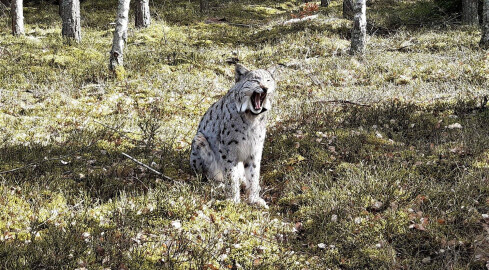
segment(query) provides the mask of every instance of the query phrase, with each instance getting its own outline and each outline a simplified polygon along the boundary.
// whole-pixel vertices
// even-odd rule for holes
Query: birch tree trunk
[[[478,10],[478,0],[462,0],[462,23],[468,25],[478,25],[479,23]]]
[[[489,47],[489,0],[484,0],[483,3],[483,15],[482,32],[482,36],[480,42],[480,46],[483,48],[488,49]]]
[[[61,0],[60,4],[60,8],[62,20],[62,36],[70,40],[72,39],[77,42],[81,42],[81,36],[80,13],[80,4],[79,0]]]
[[[138,0],[136,1],[135,20],[135,26],[139,28],[145,28],[149,26],[151,22],[150,12],[149,5],[149,0]]]
[[[116,22],[116,27],[114,32],[112,48],[110,53],[109,70],[115,70],[117,66],[123,66],[123,52],[125,44],[127,37],[128,19],[129,13],[130,0],[119,0]]]
[[[321,0],[321,5],[320,3],[321,7],[328,7],[330,3],[330,0]]]
[[[355,14],[354,16],[352,33],[351,40],[351,48],[350,52],[352,55],[357,54],[362,54],[365,52],[366,36],[366,24],[367,26],[366,17],[366,0],[355,0],[354,6],[354,10]]]
[[[25,32],[24,27],[23,6],[23,1],[21,0],[12,0],[11,5],[11,10],[12,30],[12,34],[15,35],[24,35]]]

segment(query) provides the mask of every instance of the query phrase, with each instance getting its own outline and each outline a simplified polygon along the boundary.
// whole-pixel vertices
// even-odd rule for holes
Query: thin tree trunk
[[[351,49],[350,53],[354,55],[355,54],[362,54],[365,52],[366,38],[366,0],[355,0],[354,9],[355,14],[353,24],[352,34],[351,41]]]
[[[145,28],[149,26],[151,22],[150,12],[149,5],[149,0],[138,0],[136,1],[135,20],[135,26],[139,28]]]
[[[480,42],[480,46],[483,48],[488,49],[489,47],[489,0],[484,0],[483,3],[483,15],[482,32],[482,36]]]
[[[342,10],[343,12],[343,18],[348,19],[352,19],[354,16],[354,5],[353,0],[343,0]]]
[[[13,35],[24,35],[25,32],[24,27],[23,6],[23,1],[21,0],[13,0],[11,3],[11,13],[12,27],[12,31]]]
[[[478,8],[478,0],[462,0],[462,23],[468,25],[478,25],[479,23]]]
[[[328,7],[330,3],[330,0],[321,0],[321,7]]]
[[[80,13],[80,4],[79,0],[62,0],[60,4],[60,8],[62,20],[63,21],[62,26],[62,36],[70,40],[71,38],[77,42],[81,42],[81,36]]]
[[[129,13],[130,0],[119,0],[115,32],[114,30],[113,42],[111,51],[110,55],[109,68],[111,70],[115,70],[117,66],[123,66],[123,52],[125,44],[127,37],[128,19]]]

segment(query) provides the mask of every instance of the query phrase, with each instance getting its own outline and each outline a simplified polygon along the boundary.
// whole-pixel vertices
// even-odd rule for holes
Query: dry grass
[[[484,97],[488,95],[489,61],[486,51],[478,49],[479,30],[442,22],[447,18],[436,14],[433,2],[373,2],[369,9],[370,19],[379,30],[370,36],[365,57],[348,56],[350,22],[340,18],[340,1],[320,10],[317,20],[288,25],[282,23],[301,11],[302,1],[213,1],[209,13],[199,15],[197,1],[165,1],[152,3],[153,25],[144,31],[130,28],[123,77],[117,78],[107,70],[115,1],[87,1],[82,4],[83,43],[76,45],[63,44],[56,7],[45,4],[25,8],[26,37],[10,37],[8,18],[0,12],[0,258],[0,268],[11,269],[63,268],[168,269],[340,269],[481,269],[489,259],[488,221],[489,207],[489,131],[489,114]],[[219,188],[192,175],[188,164],[189,144],[202,113],[232,85],[233,69],[224,59],[235,56],[253,69],[280,63],[278,97],[272,113],[262,169],[263,195],[272,207],[267,211],[243,204],[235,205],[224,201]],[[121,155],[124,151],[175,180],[166,181]],[[226,18],[227,23],[205,23],[210,18]],[[328,102],[346,100],[352,103]]]

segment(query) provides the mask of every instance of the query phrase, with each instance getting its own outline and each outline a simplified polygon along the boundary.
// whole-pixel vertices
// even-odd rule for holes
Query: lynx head
[[[235,70],[235,77],[236,85],[233,87],[237,109],[239,113],[249,113],[253,115],[258,115],[270,109],[276,86],[275,80],[273,76],[274,69],[271,68],[267,70],[261,69],[251,71],[242,65],[237,64]]]

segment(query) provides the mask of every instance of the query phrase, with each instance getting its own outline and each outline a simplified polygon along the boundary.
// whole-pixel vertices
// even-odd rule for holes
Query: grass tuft
[[[456,25],[449,16],[442,16],[431,1],[372,2],[367,9],[371,27],[366,54],[359,58],[348,55],[351,22],[341,18],[341,2],[333,1],[329,7],[311,11],[317,18],[297,23],[285,23],[307,9],[302,1],[210,1],[209,10],[200,15],[198,1],[164,1],[152,3],[153,24],[147,29],[134,29],[131,17],[123,68],[113,73],[107,68],[116,2],[86,0],[81,5],[83,37],[81,44],[64,44],[56,5],[34,4],[25,7],[26,37],[12,37],[8,16],[0,14],[0,254],[4,268],[13,269],[63,268],[170,269],[397,269],[482,269],[489,259],[488,227],[489,201],[489,145],[487,97],[489,66],[487,53],[478,48],[479,29]],[[203,113],[234,84],[233,67],[226,63],[226,58],[237,58],[252,69],[277,65],[278,95],[271,114],[262,163],[262,194],[270,206],[270,211],[227,202],[219,185],[203,181],[191,171],[188,161],[191,140]],[[163,178],[122,155],[126,153],[174,180]]]

